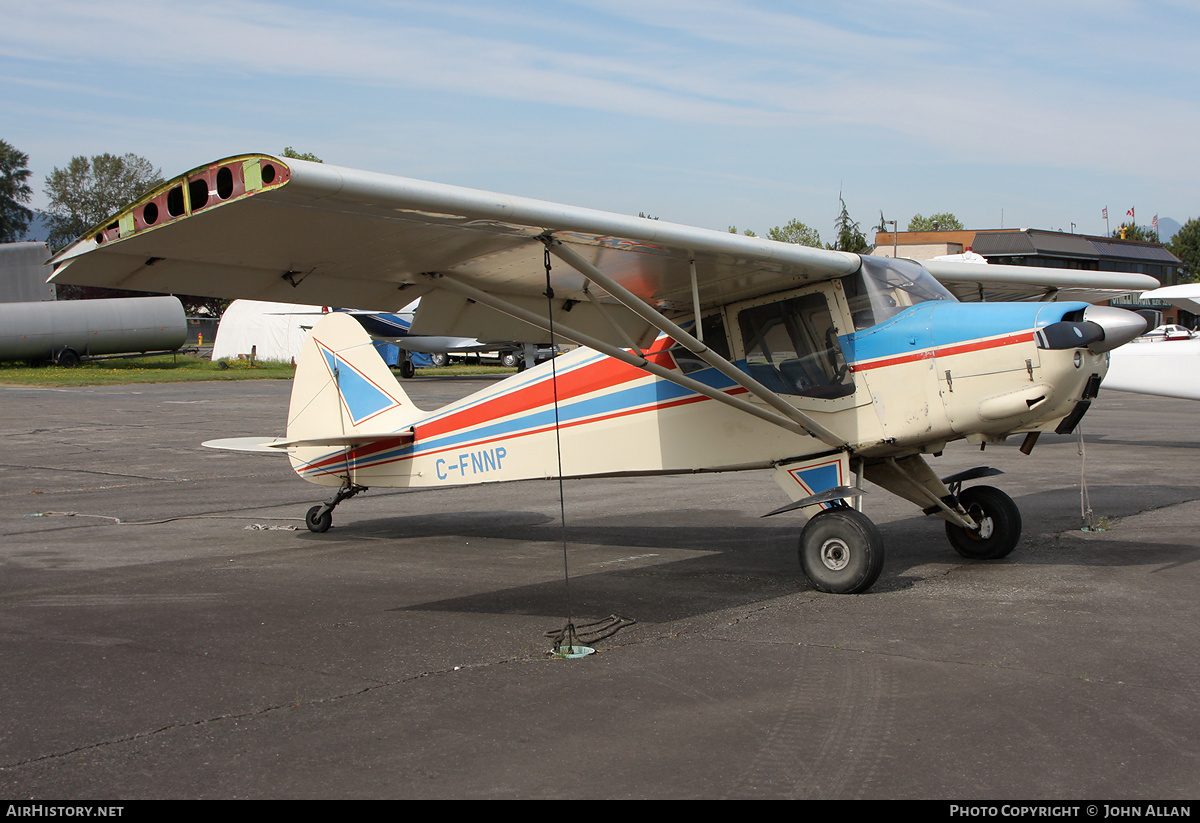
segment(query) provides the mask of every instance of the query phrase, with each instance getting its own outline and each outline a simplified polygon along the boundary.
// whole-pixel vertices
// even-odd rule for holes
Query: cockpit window
[[[772,391],[784,394],[823,398],[844,397],[854,392],[854,382],[842,353],[838,338],[839,332],[824,294],[813,293],[798,297],[758,306],[741,311],[738,316],[748,373]]]
[[[919,264],[911,260],[867,257],[863,256],[860,271],[843,278],[843,286],[848,301],[856,332],[885,321],[908,307],[929,301],[955,301],[955,297]]]

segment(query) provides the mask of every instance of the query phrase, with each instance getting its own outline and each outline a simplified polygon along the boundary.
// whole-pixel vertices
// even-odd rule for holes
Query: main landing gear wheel
[[[309,530],[315,533],[324,533],[331,527],[332,521],[332,510],[327,510],[321,515],[322,510],[327,507],[318,505],[309,509],[306,515],[305,522]]]
[[[439,368],[447,366],[449,362],[449,356],[445,353],[431,353],[430,358],[433,366]]]
[[[406,379],[414,378],[415,374],[415,367],[413,363],[410,359],[405,359],[400,364],[400,368],[401,376]]]
[[[882,536],[873,522],[861,512],[847,508],[836,508],[822,511],[810,519],[801,534],[799,550],[800,562],[805,575],[816,589],[829,593],[852,594],[864,592],[875,583],[883,567],[884,550]]]
[[[505,367],[516,367],[522,359],[516,352],[506,352],[501,355],[501,364]]]
[[[970,559],[998,559],[1007,556],[1016,546],[1021,535],[1022,527],[1019,509],[1007,494],[997,488],[983,485],[966,488],[958,494],[959,503],[980,526],[978,530],[972,531],[946,521],[946,532],[950,543],[961,556]]]

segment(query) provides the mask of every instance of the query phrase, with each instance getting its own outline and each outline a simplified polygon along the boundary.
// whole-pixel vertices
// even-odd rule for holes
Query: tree
[[[821,242],[818,231],[797,220],[793,219],[782,227],[777,226],[770,229],[766,236],[772,240],[820,248]]]
[[[856,253],[864,253],[869,249],[869,245],[859,227],[859,223],[850,218],[847,207],[841,193],[839,193],[839,200],[841,204],[841,211],[835,222],[835,227],[838,237],[836,243],[828,248]]]
[[[289,146],[283,150],[283,157],[293,159],[299,159],[313,162],[322,163],[324,162],[314,154],[310,153],[301,153]]]
[[[22,239],[32,217],[32,212],[21,204],[31,202],[32,190],[26,182],[31,173],[27,166],[29,157],[5,141],[0,140],[0,242],[10,242]]]
[[[1118,228],[1112,232],[1112,237],[1130,241],[1143,242],[1159,242],[1159,238],[1156,232],[1148,231],[1143,227],[1137,225],[1126,223],[1122,223]]]
[[[120,156],[105,153],[91,157],[75,156],[64,169],[55,167],[45,182],[45,192],[49,200],[50,229],[49,243],[52,248],[59,248],[128,205],[146,190],[162,183],[161,172],[146,159],[130,153]]]
[[[963,230],[963,225],[953,214],[948,212],[935,214],[927,217],[917,214],[910,220],[907,231],[942,231]]]
[[[745,236],[753,237],[757,237],[756,233],[749,229],[746,229],[741,233]],[[728,232],[734,234],[738,234],[739,232],[736,226],[728,226]]]
[[[1168,250],[1182,261],[1184,265],[1183,282],[1195,282],[1200,274],[1200,218],[1192,218],[1185,223],[1166,246]]]

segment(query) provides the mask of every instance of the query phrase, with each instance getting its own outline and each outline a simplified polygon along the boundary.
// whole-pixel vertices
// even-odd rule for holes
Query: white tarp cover
[[[245,300],[234,300],[222,315],[213,345],[212,360],[235,359],[240,355],[248,355],[255,346],[256,360],[290,362],[299,355],[310,328],[321,319],[324,308],[317,306]]]

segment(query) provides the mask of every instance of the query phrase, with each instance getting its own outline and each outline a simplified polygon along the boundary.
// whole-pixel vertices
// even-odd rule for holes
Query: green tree
[[[0,242],[10,242],[22,239],[32,217],[32,212],[22,204],[30,202],[33,191],[26,182],[31,173],[27,166],[29,157],[5,141],[0,140]]]
[[[1118,228],[1112,232],[1112,237],[1131,241],[1142,242],[1159,242],[1159,238],[1156,232],[1149,231],[1144,227],[1127,223],[1122,223]]]
[[[772,240],[820,248],[822,244],[818,231],[797,220],[793,219],[782,227],[777,226],[770,229],[765,236]]]
[[[1182,261],[1184,265],[1183,282],[1196,282],[1200,275],[1200,218],[1192,218],[1185,223],[1166,246],[1168,250]]]
[[[321,159],[314,154],[310,153],[300,153],[290,146],[283,150],[282,156],[286,158],[306,160],[311,162],[324,163]]]
[[[954,214],[948,212],[935,214],[927,217],[917,214],[910,220],[907,231],[942,231],[963,230],[963,225]]]
[[[162,183],[161,172],[146,159],[130,153],[120,156],[105,153],[90,157],[74,156],[64,169],[56,168],[46,178],[44,191],[49,201],[50,229],[49,243],[52,248],[59,248],[131,203],[146,190]]]
[[[839,200],[841,204],[841,211],[835,222],[835,229],[837,233],[837,241],[829,247],[830,249],[859,253],[865,253],[870,247],[859,227],[859,223],[851,219],[843,197],[839,192]]]
[[[745,229],[745,230],[741,232],[744,236],[757,237],[756,233],[749,229]],[[734,234],[738,234],[739,232],[736,226],[728,226],[728,232]]]

